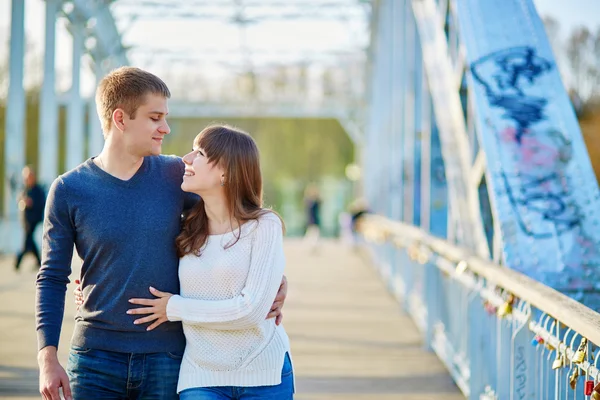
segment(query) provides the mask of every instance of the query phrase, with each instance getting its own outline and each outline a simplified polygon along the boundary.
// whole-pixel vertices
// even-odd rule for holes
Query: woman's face
[[[182,157],[185,164],[185,171],[181,187],[183,191],[196,193],[200,194],[210,192],[216,190],[220,190],[224,171],[219,165],[209,163],[203,148],[195,147],[193,151]]]

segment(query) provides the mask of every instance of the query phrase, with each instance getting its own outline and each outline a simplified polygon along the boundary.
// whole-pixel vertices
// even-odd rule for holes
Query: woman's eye
[[[159,118],[156,118],[152,117],[151,119],[156,122],[160,121],[159,120]]]

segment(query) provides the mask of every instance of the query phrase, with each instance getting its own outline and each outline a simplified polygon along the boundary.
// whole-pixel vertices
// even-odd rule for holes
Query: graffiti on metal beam
[[[544,83],[540,83],[540,79],[555,68],[552,62],[536,54],[536,50],[531,47],[514,47],[491,53],[472,63],[470,69],[474,81],[483,87],[490,106],[502,112],[499,120],[486,119],[490,132],[494,132],[500,159],[500,167],[496,175],[495,191],[508,199],[515,214],[515,219],[523,234],[536,239],[558,238],[562,266],[596,263],[598,253],[582,226],[583,215],[576,201],[572,196],[567,171],[572,160],[572,142],[561,130],[554,126],[548,115],[549,98],[542,96]],[[506,121],[505,125],[499,125],[499,121]]]
[[[502,131],[499,138],[500,148],[512,155],[517,172],[510,174],[503,170],[499,174],[504,185],[503,190],[514,209],[518,223],[524,233],[535,238],[550,238],[571,230],[580,225],[581,221],[581,216],[577,207],[571,200],[564,171],[571,158],[572,150],[570,141],[557,131],[552,131],[545,133],[531,132],[519,142],[516,138],[515,128],[508,127]]]
[[[543,221],[550,222],[555,226],[555,231],[546,231],[530,223],[525,222],[520,213],[517,213],[518,224],[525,234],[538,238],[549,238],[573,229],[581,223],[581,217],[574,212],[573,207],[569,207],[565,200],[568,195],[563,189],[557,186],[560,180],[559,176],[554,173],[542,177],[538,177],[523,173],[514,177],[517,184],[512,184],[509,177],[506,173],[500,172],[506,193],[512,205],[538,213]],[[513,187],[520,185],[518,194],[513,192]]]
[[[543,112],[547,103],[546,99],[525,94],[524,85],[533,83],[535,79],[552,69],[552,63],[535,55],[535,49],[528,47],[517,47],[495,52],[480,59],[472,64],[471,71],[474,79],[484,87],[491,106],[503,109],[505,113],[503,117],[516,122],[516,131],[515,138],[519,144],[531,126],[545,118]]]

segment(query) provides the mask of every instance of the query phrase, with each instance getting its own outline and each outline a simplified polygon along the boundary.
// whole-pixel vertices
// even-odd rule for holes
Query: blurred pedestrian
[[[36,257],[38,269],[41,266],[41,260],[39,250],[35,242],[34,235],[36,229],[39,223],[43,221],[44,211],[46,196],[44,191],[37,181],[35,173],[30,166],[25,166],[22,171],[22,177],[24,185],[24,189],[18,198],[18,207],[22,217],[22,221],[25,233],[22,250],[18,253],[16,258],[15,269],[19,270],[24,255],[30,252]]]
[[[317,250],[321,232],[321,220],[320,215],[321,201],[318,188],[315,184],[311,184],[306,187],[304,195],[304,200],[307,216],[307,220],[304,239],[305,241],[313,252]]]
[[[356,247],[360,242],[360,236],[358,230],[358,226],[362,217],[369,214],[368,204],[365,198],[357,198],[349,207],[350,217],[351,221],[350,224],[350,228],[352,233],[353,241],[353,246]]]

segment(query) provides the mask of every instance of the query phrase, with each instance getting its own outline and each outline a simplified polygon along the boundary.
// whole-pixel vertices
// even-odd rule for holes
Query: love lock
[[[584,392],[585,396],[589,396],[592,395],[594,387],[594,381],[588,380],[586,380],[584,386]]]
[[[586,338],[582,338],[577,350],[574,355],[572,359],[572,363],[579,364],[584,361],[586,353],[587,345],[587,340]]]
[[[594,400],[600,400],[600,383],[598,383],[593,389],[591,397]]]
[[[577,383],[577,382],[579,375],[579,369],[577,366],[574,371],[570,377],[569,378],[569,384],[571,388],[571,389],[575,390]]]
[[[505,302],[502,306],[499,307],[497,312],[497,316],[501,318],[505,317],[510,314],[512,313],[512,305],[508,304],[510,303]]]
[[[513,307],[513,305],[515,301],[515,297],[511,294],[509,294],[505,303],[498,309],[497,313],[498,317],[502,318],[512,313]]]
[[[484,308],[487,314],[492,315],[496,313],[496,309],[488,300],[484,301]]]
[[[543,344],[544,342],[544,340],[541,336],[537,335],[531,341],[532,346],[537,346],[539,344]]]
[[[562,368],[564,365],[564,355],[557,352],[557,356],[552,365],[552,369],[555,370]]]

